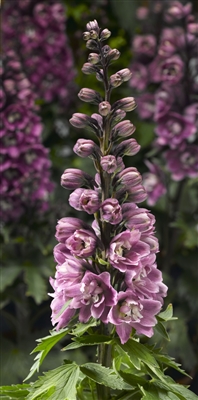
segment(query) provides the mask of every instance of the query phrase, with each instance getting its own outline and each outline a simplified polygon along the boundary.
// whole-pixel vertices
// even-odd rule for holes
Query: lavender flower
[[[98,104],[96,100],[97,95],[90,89],[80,90],[84,95],[79,97],[84,101],[91,101],[98,105],[99,114],[95,113],[90,117],[83,114],[75,113],[69,122],[78,128],[91,127],[98,144],[90,140],[78,139],[73,151],[83,157],[89,156],[93,161],[97,172],[94,177],[76,169],[68,169],[64,171],[61,181],[64,187],[74,191],[69,196],[69,204],[76,209],[95,215],[91,226],[77,218],[63,218],[58,222],[56,230],[56,237],[59,243],[55,246],[54,256],[57,263],[55,279],[51,279],[51,284],[54,290],[52,305],[52,323],[57,325],[57,329],[68,325],[71,318],[77,319],[85,324],[91,317],[99,320],[101,324],[108,324],[109,329],[115,327],[122,344],[129,339],[134,327],[137,334],[144,334],[150,337],[153,333],[153,328],[156,323],[155,315],[160,311],[167,289],[162,280],[162,276],[155,263],[158,250],[158,242],[154,232],[155,217],[146,209],[137,207],[136,203],[143,201],[147,195],[144,188],[141,175],[135,167],[125,168],[123,160],[124,155],[134,155],[139,151],[140,147],[135,139],[127,138],[133,134],[135,127],[129,120],[122,121],[125,117],[126,113],[133,110],[136,106],[135,100],[132,96],[115,101],[111,106],[110,98],[111,90],[129,79],[131,74],[124,68],[108,78],[108,67],[112,60],[118,58],[118,52],[106,45],[100,45],[111,33],[107,30],[101,31],[95,19],[86,25],[87,30],[83,35],[87,48],[96,51],[88,57],[89,65],[84,70],[85,74],[89,70],[101,81],[105,82],[105,98]]]
[[[11,48],[17,52],[20,47],[20,53],[22,66],[26,73],[34,91],[38,97],[48,102],[58,99],[61,104],[69,104],[74,86],[72,83],[75,73],[73,66],[73,60],[71,51],[65,31],[66,20],[64,7],[59,1],[51,0],[49,4],[42,0],[31,0],[28,2],[22,1],[17,3],[14,8],[12,3],[6,2],[3,6],[3,36],[4,48],[6,51]]]
[[[151,161],[146,163],[151,172],[145,173],[143,183],[148,195],[148,204],[153,206],[166,192],[164,174],[170,175],[173,180],[181,180],[187,177],[192,178],[197,176],[195,159],[197,155],[195,136],[197,129],[197,106],[195,102],[198,91],[196,74],[197,66],[195,53],[197,46],[197,37],[195,33],[197,22],[192,14],[192,4],[188,2],[184,5],[177,1],[171,0],[166,3],[153,4],[148,11],[147,20],[152,21],[156,19],[156,11],[162,23],[155,33],[155,24],[149,25],[145,19],[141,19],[143,34],[134,36],[132,47],[134,54],[134,60],[131,67],[132,76],[130,82],[130,86],[141,92],[137,99],[138,113],[141,119],[149,119],[156,122],[155,132],[158,138],[154,141],[155,157],[159,156],[162,165],[166,160],[166,165],[162,168]],[[148,46],[148,51],[139,49],[140,42]]]
[[[17,57],[14,52],[10,51],[3,58],[2,85],[2,97],[4,100],[2,104],[1,114],[3,125],[0,137],[1,177],[1,218],[4,222],[8,222],[13,219],[17,220],[24,214],[29,207],[34,208],[40,213],[46,210],[49,204],[49,195],[54,186],[50,180],[50,168],[51,164],[49,158],[48,150],[42,145],[41,140],[42,126],[40,118],[37,114],[38,108],[35,104],[35,96],[31,89],[30,83],[22,71],[21,65]]]

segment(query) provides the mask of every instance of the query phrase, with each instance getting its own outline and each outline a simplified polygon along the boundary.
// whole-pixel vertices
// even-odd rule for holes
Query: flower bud
[[[122,186],[123,185],[127,186],[127,189],[137,185],[141,183],[142,182],[142,178],[140,174],[136,168],[134,167],[130,167],[126,168],[118,174],[119,179],[118,182],[119,184],[120,182]]]
[[[110,113],[111,109],[111,106],[109,102],[105,101],[104,101],[100,103],[99,106],[99,112],[102,116],[106,116]]]
[[[93,65],[91,64],[93,63],[85,63],[82,68],[83,69],[81,69],[83,73],[88,75],[94,73],[98,72],[97,71],[96,67]]]
[[[78,94],[79,99],[85,102],[89,102],[95,104],[97,104],[101,102],[102,100],[102,98],[100,94],[94,90],[87,88],[82,88]]]
[[[119,145],[115,146],[114,153],[117,157],[122,157],[126,155],[127,156],[132,156],[138,153],[140,149],[141,146],[138,144],[136,140],[132,138],[132,139],[125,140],[120,143]]]
[[[128,112],[134,110],[136,107],[136,103],[134,98],[132,97],[125,97],[127,98],[122,98],[122,99],[117,101],[113,104],[112,109],[116,110],[120,109],[125,111]]]
[[[115,126],[111,136],[116,138],[117,136],[126,137],[130,136],[134,133],[136,128],[135,127],[130,121],[131,120],[126,120],[119,123]]]
[[[100,56],[96,53],[90,53],[88,57],[88,59],[89,63],[93,64],[97,64],[100,60]]]
[[[107,57],[111,49],[110,46],[106,45],[102,47],[102,52],[104,57]]]
[[[85,114],[79,113],[74,113],[72,117],[69,121],[71,124],[72,125],[77,128],[85,128],[89,127],[97,136],[100,136],[101,134],[101,127],[96,119]]]
[[[71,193],[69,197],[69,204],[74,208],[79,211],[85,211],[89,214],[94,214],[99,209],[100,205],[99,193],[95,190],[86,189],[78,188]]]
[[[88,174],[79,169],[70,168],[65,170],[61,177],[61,186],[62,186],[67,189],[74,189],[78,188],[82,186],[85,186],[89,188],[93,188],[95,183],[94,179]]]
[[[125,68],[117,72],[117,75],[118,73],[121,78],[123,83],[124,82],[130,80],[132,75],[131,71],[127,68]]]
[[[119,109],[117,110],[113,113],[113,116],[111,124],[112,128],[114,126],[123,119],[124,119],[126,115],[125,111]]]
[[[114,173],[116,171],[117,167],[117,161],[115,156],[113,155],[109,155],[101,157],[101,159],[100,163],[103,170],[109,174]]]
[[[86,46],[87,48],[91,50],[98,50],[98,45],[96,41],[91,39],[89,39],[88,41],[87,39]]]
[[[91,40],[92,39],[97,39],[98,38],[98,34],[95,30],[91,30],[90,33]]]
[[[121,85],[123,81],[122,80],[121,76],[117,73],[110,76],[110,83],[113,88],[115,88]]]
[[[73,148],[73,151],[79,156],[83,158],[91,156],[95,151],[98,153],[100,152],[100,150],[98,146],[94,143],[94,141],[86,139],[78,139],[76,143]]]
[[[84,128],[88,126],[89,125],[88,121],[89,122],[90,117],[85,114],[79,113],[75,113],[71,116],[73,117],[68,121],[72,124],[71,125],[77,128]]]
[[[99,28],[97,20],[92,20],[94,21],[88,21],[90,22],[86,24],[86,29],[89,31],[95,30],[98,34],[99,32]]]
[[[117,60],[120,56],[121,52],[120,54],[119,50],[115,49],[111,49],[108,54],[108,60],[110,61]]]
[[[103,81],[104,78],[104,74],[102,69],[99,69],[101,70],[97,72],[96,75],[96,79],[99,81]]]
[[[86,41],[90,39],[90,32],[86,32],[88,31],[84,32],[83,33],[83,39]]]
[[[118,200],[114,198],[109,198],[104,201],[101,206],[102,217],[102,221],[103,220],[113,225],[120,223],[122,220],[122,212],[121,207],[119,204]]]
[[[100,37],[101,41],[108,39],[111,35],[111,32],[107,29],[103,29],[100,34]]]

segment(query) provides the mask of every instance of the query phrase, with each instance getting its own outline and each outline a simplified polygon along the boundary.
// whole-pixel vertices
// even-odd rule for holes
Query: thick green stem
[[[105,344],[104,343],[99,345],[98,346],[98,363],[103,366],[107,367],[111,367],[112,363],[112,356],[111,352],[112,350],[111,345]],[[110,388],[107,387],[102,385],[97,384],[97,390],[98,400],[110,400]],[[107,333],[108,332],[104,332],[108,329],[106,326],[102,325],[103,331],[103,333]]]

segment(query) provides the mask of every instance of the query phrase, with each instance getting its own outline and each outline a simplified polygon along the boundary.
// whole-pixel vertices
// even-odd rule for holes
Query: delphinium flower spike
[[[69,198],[70,205],[77,210],[93,215],[92,226],[77,218],[66,217],[59,220],[56,229],[56,238],[59,243],[55,246],[54,254],[57,264],[55,278],[49,279],[54,290],[51,306],[52,312],[52,322],[59,329],[67,326],[71,320],[86,323],[91,317],[96,319],[111,332],[116,331],[122,343],[126,342],[134,330],[149,337],[153,336],[153,328],[156,323],[155,315],[160,312],[167,289],[162,280],[162,275],[156,264],[156,254],[158,250],[158,243],[154,230],[155,217],[147,210],[136,205],[146,199],[147,194],[142,184],[142,177],[135,167],[124,168],[123,156],[136,154],[141,149],[135,139],[130,138],[136,127],[128,120],[124,120],[126,113],[135,109],[136,103],[133,97],[122,98],[111,104],[111,92],[118,86],[131,78],[131,72],[125,68],[109,76],[109,65],[120,56],[120,52],[103,43],[111,34],[108,29],[100,29],[96,20],[88,23],[83,35],[87,48],[92,51],[82,69],[85,74],[95,74],[97,79],[104,84],[104,96],[94,90],[87,88],[81,89],[79,96],[81,100],[95,105],[99,109],[90,116],[79,113],[74,113],[69,122],[75,127],[91,129],[97,143],[89,139],[78,139],[73,151],[81,157],[91,157],[96,171],[94,177],[78,169],[66,169],[61,178],[62,187],[73,190]]]

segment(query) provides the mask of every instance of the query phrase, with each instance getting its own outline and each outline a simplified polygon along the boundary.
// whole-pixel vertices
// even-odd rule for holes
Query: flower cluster
[[[54,254],[57,264],[55,278],[49,279],[54,290],[51,306],[52,312],[52,322],[59,329],[67,326],[71,320],[78,318],[80,322],[85,323],[92,317],[111,327],[115,327],[122,343],[128,340],[134,328],[137,333],[151,337],[156,320],[155,316],[161,309],[167,290],[166,286],[162,281],[162,275],[156,265],[156,254],[158,250],[158,242],[154,233],[155,218],[147,209],[139,207],[135,204],[144,201],[147,195],[143,186],[141,176],[135,167],[124,168],[123,156],[136,154],[140,148],[136,140],[128,137],[132,135],[135,129],[134,125],[128,120],[124,120],[126,113],[135,109],[136,105],[133,97],[122,98],[111,105],[110,100],[111,91],[122,83],[130,79],[131,75],[130,70],[126,68],[119,71],[114,75],[108,76],[108,65],[120,57],[118,49],[113,49],[103,43],[112,33],[107,29],[100,29],[96,20],[88,23],[83,35],[87,48],[92,51],[82,69],[87,74],[96,73],[96,78],[104,83],[105,97],[94,90],[85,88],[79,92],[79,99],[95,104],[99,111],[90,116],[79,113],[74,113],[69,123],[78,128],[89,128],[95,135],[97,143],[89,139],[78,139],[74,147],[75,153],[82,157],[89,157],[93,160],[96,172],[94,177],[78,169],[66,169],[61,178],[61,183],[64,188],[72,190],[69,199],[70,205],[75,209],[94,215],[92,226],[77,218],[67,217],[59,220],[56,229],[56,238],[59,243],[55,246]]]
[[[49,102],[59,99],[58,100],[62,103],[68,102],[72,92],[72,82],[74,75],[73,61],[71,52],[65,32],[65,11],[63,6],[59,1],[53,0],[18,0],[13,8],[13,2],[5,2],[3,9],[3,36],[4,48],[7,50],[13,49],[20,54],[22,65],[35,91],[37,97]]]
[[[167,2],[153,2],[150,10],[141,6],[137,12],[137,17],[141,21],[142,33],[135,36],[133,40],[132,49],[134,56],[134,61],[131,67],[132,76],[129,85],[140,93],[137,99],[139,117],[143,119],[152,120],[156,122],[155,132],[157,137],[155,143],[156,154],[160,153],[173,180],[178,181],[188,177],[198,177],[198,149],[195,142],[195,135],[198,124],[198,109],[197,96],[198,92],[197,69],[198,24],[192,14],[192,4],[188,3],[184,5],[178,1],[172,0]],[[149,171],[145,176],[144,185],[148,193],[148,204],[153,205],[166,191],[163,173],[159,165],[149,163]]]
[[[20,62],[13,51],[9,51],[3,59],[3,68],[1,68],[2,82],[2,87],[0,91],[0,96],[1,100],[0,104],[2,125],[0,135],[1,178],[0,189],[1,187],[1,221],[10,221],[14,219],[18,219],[29,207],[35,207],[39,212],[44,210],[48,207],[49,193],[53,190],[53,185],[50,181],[50,172],[49,174],[50,162],[48,156],[48,150],[42,145],[41,140],[42,125],[40,118],[37,114],[37,108],[35,105],[35,96],[32,92],[30,82],[22,71]]]

